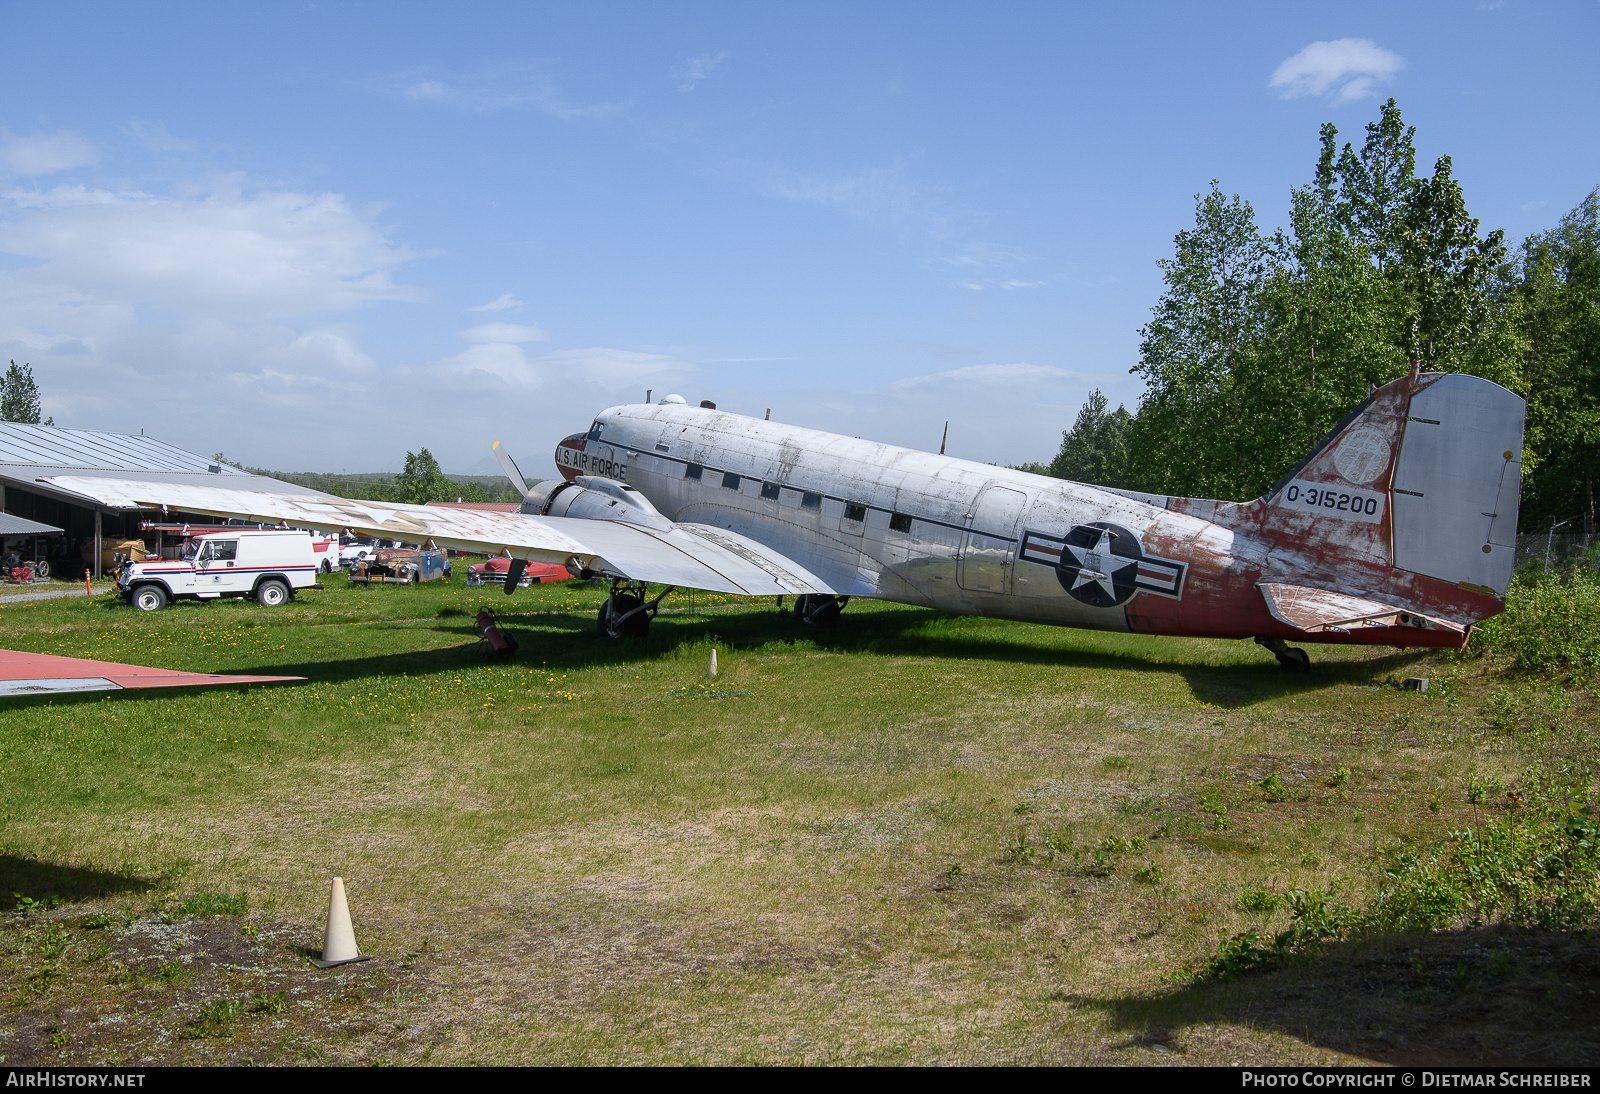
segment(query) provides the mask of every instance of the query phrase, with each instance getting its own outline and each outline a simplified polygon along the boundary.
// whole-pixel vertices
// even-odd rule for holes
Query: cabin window
[[[761,498],[767,500],[777,500],[779,496],[779,485],[771,482],[763,482],[760,493]]]
[[[804,508],[820,510],[822,499],[822,493],[807,491],[802,493],[801,506]]]
[[[703,470],[702,465],[690,463],[685,466],[684,478],[689,479],[698,480],[702,478]]]
[[[740,483],[740,477],[737,473],[729,472],[725,472],[721,484],[723,488],[737,490]]]
[[[657,452],[666,453],[670,451],[669,445],[658,443],[654,447]]]
[[[908,514],[894,513],[890,519],[890,528],[894,531],[904,533],[911,533],[912,518]]]
[[[845,516],[846,520],[857,522],[865,522],[867,510],[865,505],[856,503],[847,503],[845,509]]]

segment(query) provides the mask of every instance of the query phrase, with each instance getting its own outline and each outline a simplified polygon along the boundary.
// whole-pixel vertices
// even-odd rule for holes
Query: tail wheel
[[[135,590],[132,597],[132,604],[141,611],[152,612],[164,609],[168,603],[168,598],[164,589],[155,585],[144,585]]]
[[[280,581],[273,579],[269,579],[261,583],[257,590],[256,595],[257,602],[264,607],[274,607],[281,606],[289,600],[289,588]]]
[[[609,598],[600,608],[597,622],[600,635],[613,639],[630,638],[641,638],[649,635],[650,613],[643,610],[644,602],[640,597],[624,593],[618,593]]]
[[[1289,646],[1281,639],[1274,637],[1266,637],[1256,636],[1254,641],[1273,653],[1281,668],[1286,671],[1296,673],[1310,672],[1310,659],[1305,650]]]

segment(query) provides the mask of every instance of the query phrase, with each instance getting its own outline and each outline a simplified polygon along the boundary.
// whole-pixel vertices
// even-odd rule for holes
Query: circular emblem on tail
[[[1057,576],[1064,589],[1077,600],[1099,608],[1115,607],[1130,599],[1138,588],[1139,568],[1143,555],[1138,539],[1125,527],[1105,522],[1075,526],[1065,538],[1057,569]]]
[[[1389,442],[1380,432],[1370,429],[1359,429],[1349,433],[1341,439],[1334,453],[1335,468],[1342,477],[1355,485],[1363,485],[1376,479],[1388,466],[1392,452]]]

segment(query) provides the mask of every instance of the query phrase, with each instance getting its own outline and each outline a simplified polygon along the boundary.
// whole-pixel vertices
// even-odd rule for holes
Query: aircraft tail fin
[[[1262,498],[1243,503],[1194,498],[1139,498],[1216,523],[1264,544],[1299,585],[1357,593],[1434,618],[1467,625],[1499,612],[1514,568],[1526,401],[1507,389],[1473,375],[1415,372],[1376,389]]]
[[[1520,492],[1525,400],[1494,382],[1463,374],[1414,373],[1378,388],[1262,499],[1238,509],[1251,511],[1257,523],[1253,534],[1305,571],[1297,580],[1326,587],[1360,590],[1457,623],[1471,623],[1500,611],[1513,571]]]

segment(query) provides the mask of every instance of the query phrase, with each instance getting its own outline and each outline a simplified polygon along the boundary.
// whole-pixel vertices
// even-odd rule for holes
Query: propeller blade
[[[495,441],[492,445],[492,449],[504,472],[523,497],[528,494],[529,489],[508,451],[501,447],[501,442]]]
[[[511,595],[523,576],[527,566],[527,560],[518,558],[512,560],[504,582],[504,591],[507,595]]]

